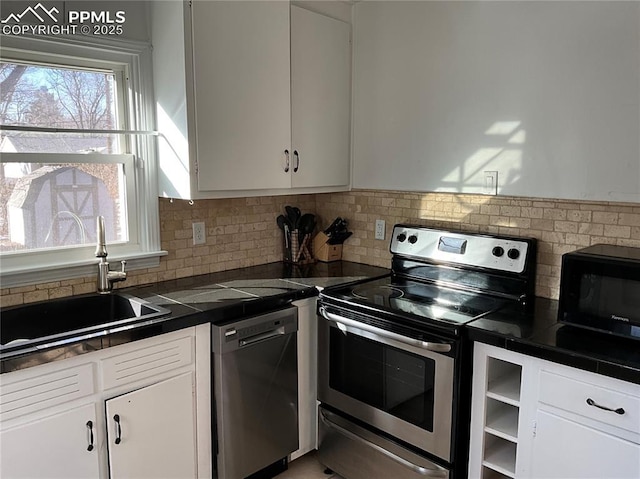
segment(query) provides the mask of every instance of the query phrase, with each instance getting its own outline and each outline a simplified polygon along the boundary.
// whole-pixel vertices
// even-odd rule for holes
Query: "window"
[[[96,217],[100,215],[105,217],[107,247],[110,261],[127,258],[130,267],[149,267],[157,264],[160,253],[153,151],[153,136],[147,131],[152,105],[144,72],[148,62],[148,51],[101,47],[37,40],[3,38],[0,54],[0,122],[3,126],[0,136],[0,250],[2,287],[66,278],[95,273]]]

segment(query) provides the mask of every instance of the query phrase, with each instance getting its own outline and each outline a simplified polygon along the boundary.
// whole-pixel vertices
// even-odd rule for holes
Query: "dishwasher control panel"
[[[293,318],[288,318],[284,319],[275,319],[267,322],[263,322],[255,325],[239,328],[235,326],[230,326],[224,331],[225,341],[233,341],[245,339],[280,329],[285,325],[292,324],[293,322]]]
[[[280,337],[297,331],[297,307],[290,307],[282,310],[242,319],[224,325],[212,327],[212,348],[214,353],[223,353]]]

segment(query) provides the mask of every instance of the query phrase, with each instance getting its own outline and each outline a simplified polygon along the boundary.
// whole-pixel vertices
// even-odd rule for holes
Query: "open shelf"
[[[487,467],[483,467],[482,472],[482,479],[509,479],[510,476],[505,475],[500,473],[500,472],[494,470]]]
[[[489,356],[486,365],[486,386],[484,408],[484,422],[483,426],[484,444],[482,467],[482,479],[515,479],[516,473],[516,464],[521,390],[522,368],[520,364],[513,363]]]
[[[486,410],[485,431],[489,433],[515,443],[517,443],[518,429],[518,421],[519,409],[512,405],[487,397]]]
[[[519,407],[520,395],[521,373],[522,369],[520,365],[510,363],[490,357],[488,365],[488,379],[487,396],[507,403]]]
[[[486,443],[483,466],[487,467],[511,478],[515,478],[516,446],[514,443],[495,436],[487,436]]]

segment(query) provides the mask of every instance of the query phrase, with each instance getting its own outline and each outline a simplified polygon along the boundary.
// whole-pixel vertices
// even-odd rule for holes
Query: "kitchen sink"
[[[85,295],[46,301],[3,309],[0,316],[0,346],[3,350],[7,348],[59,344],[64,341],[93,335],[104,330],[120,328],[142,321],[169,315],[171,311],[128,294],[114,293],[105,295],[101,294]]]

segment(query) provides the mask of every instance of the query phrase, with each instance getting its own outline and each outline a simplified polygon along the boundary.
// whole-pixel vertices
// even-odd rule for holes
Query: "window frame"
[[[133,184],[127,184],[127,221],[129,225],[129,242],[107,245],[109,262],[127,260],[127,270],[157,267],[161,256],[168,254],[161,250],[157,190],[157,161],[155,132],[151,131],[155,123],[153,97],[151,55],[150,47],[147,43],[116,39],[81,41],[69,38],[46,38],[0,36],[0,55],[3,60],[63,65],[121,71],[123,83],[122,95],[118,92],[118,114],[122,130],[141,132],[122,136],[121,146],[125,153],[118,155],[65,155],[34,153],[4,153],[0,161],[15,161],[35,163],[52,162],[65,163],[97,161],[106,163],[117,161],[125,162],[126,182],[133,179]],[[97,273],[95,247],[86,246],[61,249],[3,253],[0,257],[0,280],[2,288],[15,287],[89,276]]]

